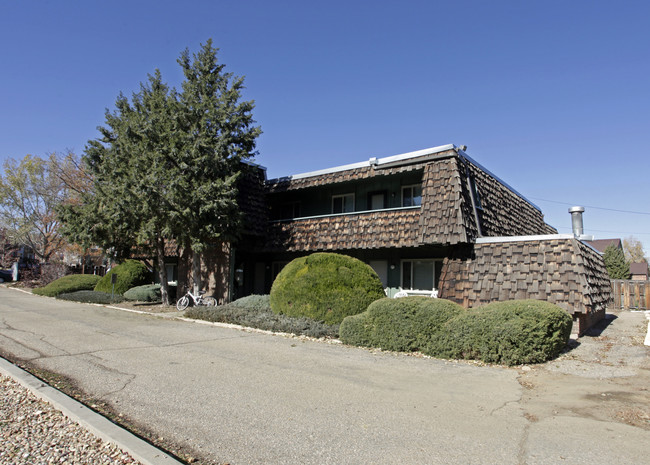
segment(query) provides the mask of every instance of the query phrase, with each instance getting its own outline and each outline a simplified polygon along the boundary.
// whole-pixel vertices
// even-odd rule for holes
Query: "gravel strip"
[[[112,465],[141,464],[115,445],[101,440],[45,402],[39,399],[30,391],[9,377],[0,375],[0,391],[2,395],[0,399],[0,464],[22,465],[61,464],[66,465],[80,464],[96,465]]]

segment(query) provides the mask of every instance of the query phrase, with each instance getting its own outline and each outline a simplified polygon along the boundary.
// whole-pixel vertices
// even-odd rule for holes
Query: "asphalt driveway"
[[[9,356],[69,378],[88,398],[104,402],[126,422],[133,424],[172,449],[201,459],[202,463],[339,463],[507,463],[642,463],[649,455],[650,431],[609,417],[601,418],[586,415],[550,414],[540,421],[542,406],[536,416],[528,411],[529,388],[522,381],[522,370],[474,365],[372,351],[319,342],[125,312],[109,308],[59,301],[0,288],[0,350]]]

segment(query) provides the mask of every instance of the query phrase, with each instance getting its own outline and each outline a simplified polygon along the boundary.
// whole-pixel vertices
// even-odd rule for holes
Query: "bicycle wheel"
[[[187,308],[189,304],[189,300],[187,296],[183,296],[177,301],[176,306],[177,310],[179,311],[183,311]]]
[[[217,302],[215,298],[213,297],[204,297],[203,302],[204,300],[204,305],[209,306],[216,306],[217,304]]]

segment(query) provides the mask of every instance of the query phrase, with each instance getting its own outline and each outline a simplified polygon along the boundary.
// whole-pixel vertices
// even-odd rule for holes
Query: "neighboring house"
[[[630,263],[630,279],[636,281],[644,281],[648,280],[648,264],[645,262],[639,262],[635,263]]]
[[[597,250],[601,253],[604,253],[608,246],[613,246],[618,249],[623,249],[622,242],[620,238],[614,238],[612,239],[601,239],[584,241],[589,245]]]
[[[243,178],[240,188],[240,205],[247,219],[245,233],[237,244],[216,244],[203,267],[209,290],[222,302],[253,293],[268,293],[274,279],[285,264],[299,256],[315,252],[336,252],[358,257],[376,270],[390,297],[402,289],[413,294],[430,294],[435,288],[441,297],[455,301],[467,307],[498,300],[529,298],[546,300],[556,303],[572,314],[580,333],[603,316],[611,287],[600,254],[571,235],[558,235],[556,230],[547,224],[540,209],[467,155],[464,148],[447,145],[424,150],[266,181],[264,169],[252,166]],[[179,261],[179,285],[185,285],[189,264],[187,255]]]

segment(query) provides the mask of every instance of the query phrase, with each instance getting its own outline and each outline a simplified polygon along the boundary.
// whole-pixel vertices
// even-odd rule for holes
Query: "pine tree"
[[[242,168],[242,162],[252,157],[257,137],[261,134],[260,128],[255,126],[252,114],[254,101],[240,101],[244,78],[224,72],[224,64],[219,64],[217,58],[218,49],[212,48],[212,40],[208,41],[191,59],[188,50],[184,51],[178,61],[182,68],[185,77],[180,95],[181,130],[184,135],[183,150],[179,155],[179,164],[186,173],[180,180],[174,201],[183,206],[182,220],[184,228],[179,228],[177,239],[193,252],[193,278],[195,290],[200,288],[200,254],[210,242],[235,240],[242,224],[237,202],[237,181]]]
[[[171,239],[192,250],[195,255],[193,262],[195,287],[199,283],[199,254],[210,243],[234,240],[238,235],[241,223],[237,200],[237,181],[243,162],[254,155],[255,141],[261,130],[253,125],[253,101],[240,102],[243,79],[224,72],[224,65],[217,63],[216,51],[210,39],[192,59],[186,49],[178,59],[185,76],[181,94],[165,85],[158,69],[130,100],[119,94],[113,112],[106,111],[106,127],[99,127],[101,139],[88,141],[84,157],[84,163],[93,180],[92,187],[76,204],[65,206],[61,212],[68,236],[79,241],[92,242],[112,251],[116,258],[128,257],[135,247],[155,252],[158,259],[163,302],[167,303],[167,282],[164,261],[165,244]]]
[[[629,263],[625,259],[623,249],[610,245],[605,250],[603,258],[608,273],[611,279],[629,279],[630,271]]]

